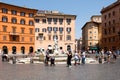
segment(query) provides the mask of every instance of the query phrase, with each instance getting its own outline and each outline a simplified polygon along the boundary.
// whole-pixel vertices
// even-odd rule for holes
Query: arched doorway
[[[67,45],[67,51],[71,51],[71,46],[69,45]]]
[[[2,50],[3,52],[3,54],[8,54],[8,50],[7,46],[3,46]]]
[[[13,46],[12,49],[12,54],[16,54],[16,46]]]
[[[24,54],[25,54],[25,47],[23,45],[21,48],[21,53]]]
[[[33,53],[33,47],[30,47],[29,49],[29,53]]]

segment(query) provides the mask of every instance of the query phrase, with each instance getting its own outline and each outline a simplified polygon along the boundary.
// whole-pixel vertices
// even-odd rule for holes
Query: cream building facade
[[[36,15],[35,18],[35,50],[38,51],[39,49],[43,49],[45,50],[49,48],[49,47],[54,48],[54,41],[55,43],[54,39],[56,38],[58,41],[58,46],[59,50],[63,50],[65,51],[69,49],[70,49],[74,50],[75,48],[75,25],[76,15],[74,15],[64,14],[57,11],[49,11],[39,10]]]
[[[84,50],[89,49],[93,50],[97,50],[99,45],[99,27],[101,23],[101,16],[97,15],[95,15],[91,17],[91,21],[87,22],[82,28],[82,49]]]

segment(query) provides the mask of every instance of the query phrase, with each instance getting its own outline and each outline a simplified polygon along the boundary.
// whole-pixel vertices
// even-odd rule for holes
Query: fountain
[[[56,38],[55,36],[54,41],[54,53],[52,54],[57,55],[59,54],[58,49],[59,49],[58,46],[58,40]]]

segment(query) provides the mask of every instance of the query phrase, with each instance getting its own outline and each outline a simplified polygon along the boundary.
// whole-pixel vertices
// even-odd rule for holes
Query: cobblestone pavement
[[[65,64],[53,66],[52,67],[50,66],[45,66],[42,64],[11,64],[4,62],[3,64],[0,60],[0,80],[120,80],[120,57],[114,64],[112,63],[106,64],[108,63],[104,64],[89,64],[73,66],[72,64],[72,68],[67,68]]]

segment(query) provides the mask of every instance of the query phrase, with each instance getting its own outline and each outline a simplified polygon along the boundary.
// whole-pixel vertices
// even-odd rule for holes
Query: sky
[[[101,11],[102,8],[107,6],[117,1],[118,0],[0,0],[1,1],[5,3],[6,3],[19,6],[24,6],[28,8],[31,8],[41,10],[51,10],[49,11],[55,10],[59,11],[65,14],[67,14],[76,15],[77,17],[76,16],[75,29],[75,38],[78,39],[83,36],[82,35],[81,33],[82,33],[81,27],[82,28],[86,22],[90,21],[91,16],[96,15],[101,15],[100,11]]]

